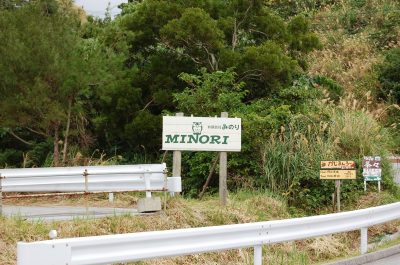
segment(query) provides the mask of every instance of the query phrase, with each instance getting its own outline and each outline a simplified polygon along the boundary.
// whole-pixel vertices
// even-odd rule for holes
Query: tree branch
[[[205,183],[203,186],[201,193],[199,195],[199,199],[203,199],[202,198],[206,190],[207,189],[212,177],[214,171],[217,164],[220,153],[217,153],[216,157],[215,158],[212,166],[209,172],[209,174]]]
[[[232,50],[234,51],[237,45],[238,41],[239,30],[241,26],[241,25],[246,19],[250,10],[252,7],[253,6],[251,2],[246,10],[242,19],[238,22],[236,17],[235,17],[233,33],[232,36]],[[236,16],[238,13],[238,11],[236,9],[235,16]]]
[[[238,24],[237,27],[239,28],[241,25],[245,20],[246,19],[249,12],[253,5],[252,3],[251,3],[246,10],[243,18]]]
[[[214,54],[209,52],[208,48],[205,45],[201,44],[200,43],[200,47],[201,47],[206,51],[207,55],[207,60],[210,66],[212,71],[214,71],[218,70],[218,63],[216,59]]]
[[[8,133],[9,133],[14,137],[23,143],[30,146],[31,145],[33,144],[23,139],[17,135],[10,129],[9,128]]]
[[[243,76],[238,80],[240,81],[244,80],[248,78],[251,79],[256,80],[256,78],[258,78],[262,76],[261,72],[263,71],[255,69],[254,70],[250,70],[243,72]]]
[[[252,32],[258,33],[266,37],[268,37],[268,35],[264,32],[257,30],[253,29],[249,29],[251,33]]]
[[[149,105],[154,101],[154,98],[152,98],[144,107],[141,111],[142,111],[146,110]]]
[[[62,162],[65,166],[65,164],[67,157],[68,140],[69,136],[71,120],[72,104],[72,98],[70,98],[68,102],[68,109],[67,120],[67,124],[64,137],[64,142],[62,154]]]
[[[47,138],[49,135],[39,131],[33,129],[29,127],[23,127],[30,131],[39,135],[43,136]]]

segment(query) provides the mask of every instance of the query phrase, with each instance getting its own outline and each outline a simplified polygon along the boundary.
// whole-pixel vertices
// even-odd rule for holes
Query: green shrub
[[[379,80],[381,84],[381,90],[379,95],[382,99],[387,100],[394,103],[400,103],[400,48],[395,48],[387,52],[384,63],[379,66]]]

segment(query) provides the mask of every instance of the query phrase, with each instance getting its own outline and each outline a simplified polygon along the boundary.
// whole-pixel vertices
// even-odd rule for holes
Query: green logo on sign
[[[229,136],[212,135],[201,135],[203,128],[202,122],[193,122],[192,127],[193,134],[182,134],[166,135],[166,138],[165,143],[186,143],[193,144],[191,143],[208,144],[224,144],[222,145],[228,144],[227,142],[229,138]]]
[[[203,127],[202,128],[202,123],[200,122],[193,122],[192,127],[193,133],[196,134],[201,134]]]

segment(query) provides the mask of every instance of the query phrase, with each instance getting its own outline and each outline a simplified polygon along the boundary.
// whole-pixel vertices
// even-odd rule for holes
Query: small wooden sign
[[[341,180],[349,180],[356,179],[356,171],[355,169],[356,165],[355,161],[320,161],[320,180],[335,180],[335,187],[336,191],[335,192],[337,203],[337,211],[340,212],[340,192]]]
[[[328,169],[329,170],[324,169],[326,170],[320,170],[320,179],[327,180],[335,180],[352,179],[356,179],[356,170],[334,170]]]
[[[320,164],[320,168],[323,169],[355,169],[356,163],[355,165],[355,161],[321,161]]]

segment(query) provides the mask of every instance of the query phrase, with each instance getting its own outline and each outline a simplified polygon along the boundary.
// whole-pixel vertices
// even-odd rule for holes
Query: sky
[[[117,6],[121,3],[128,2],[128,0],[75,0],[75,4],[78,6],[83,7],[87,14],[98,17],[104,17],[108,3],[110,3],[111,11],[111,16],[113,17],[120,12],[120,10]]]

